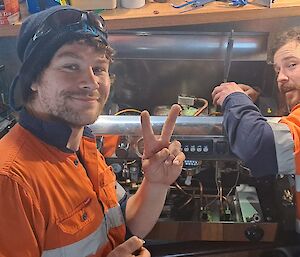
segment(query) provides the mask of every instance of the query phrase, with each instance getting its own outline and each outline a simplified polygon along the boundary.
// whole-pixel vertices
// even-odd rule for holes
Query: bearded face
[[[39,80],[30,86],[34,93],[30,103],[31,109],[40,116],[47,119],[52,119],[61,120],[73,127],[81,127],[92,123],[97,119],[101,112],[108,97],[110,89],[109,66],[109,60],[105,57],[105,53],[85,44],[75,42],[63,46],[58,50],[52,59],[48,68],[42,74]]]

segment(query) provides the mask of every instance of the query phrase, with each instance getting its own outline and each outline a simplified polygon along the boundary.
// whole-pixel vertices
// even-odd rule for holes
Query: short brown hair
[[[296,26],[298,27],[292,27],[291,29],[283,31],[278,32],[274,34],[270,34],[269,42],[270,48],[269,47],[269,52],[268,61],[269,59],[272,63],[273,61],[275,53],[281,48],[281,47],[290,42],[295,41],[299,43],[300,43],[300,26]]]

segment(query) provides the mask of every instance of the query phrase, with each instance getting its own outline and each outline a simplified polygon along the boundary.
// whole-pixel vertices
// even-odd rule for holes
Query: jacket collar
[[[70,127],[66,124],[61,122],[53,121],[47,121],[39,119],[31,115],[25,108],[20,111],[19,124],[23,127],[28,130],[37,137],[43,141],[48,144],[56,147],[64,152],[74,153],[74,151],[67,148],[66,146],[72,131]],[[94,138],[94,136],[89,128],[85,126],[83,136],[91,138]]]

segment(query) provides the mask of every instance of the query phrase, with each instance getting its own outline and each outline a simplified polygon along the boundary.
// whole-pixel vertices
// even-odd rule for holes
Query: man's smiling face
[[[110,91],[109,62],[105,55],[105,50],[100,50],[81,42],[75,42],[73,43],[64,45],[56,52],[49,65],[41,75],[41,76],[36,82],[32,84],[31,88],[34,92],[33,97],[30,102],[31,109],[39,115],[47,119],[54,119],[61,120],[73,127],[81,127],[93,123],[102,111]]]

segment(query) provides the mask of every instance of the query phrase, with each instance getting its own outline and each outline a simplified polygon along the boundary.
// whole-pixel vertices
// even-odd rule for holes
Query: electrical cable
[[[239,179],[240,173],[238,170],[237,174],[236,179],[234,184],[226,195],[226,199],[228,197],[237,185]]]
[[[133,112],[141,114],[142,112],[140,110],[134,109],[128,108],[130,109],[126,109],[116,112],[118,113],[113,114],[116,116],[127,112]]]
[[[173,183],[178,190],[189,197],[180,207],[177,208],[180,209],[181,209],[187,205],[194,199],[194,192],[193,194],[193,195],[192,195],[188,193],[175,181],[174,183]]]
[[[216,200],[221,199],[221,191],[219,187],[217,172],[218,174],[218,161],[216,161],[215,174],[215,181],[217,192],[216,197],[215,195],[215,199],[214,199],[210,202],[205,205],[204,208],[205,209],[209,206],[213,204]]]
[[[140,137],[137,141],[135,145],[134,144],[134,148],[136,155],[140,158],[144,157],[143,156],[143,153],[140,153],[138,148],[138,144],[139,144],[142,139],[143,141],[143,137]]]
[[[199,101],[204,103],[202,107],[198,108],[198,110],[196,112],[193,116],[199,116],[208,106],[208,101],[206,99],[202,98],[195,98],[196,101]]]

